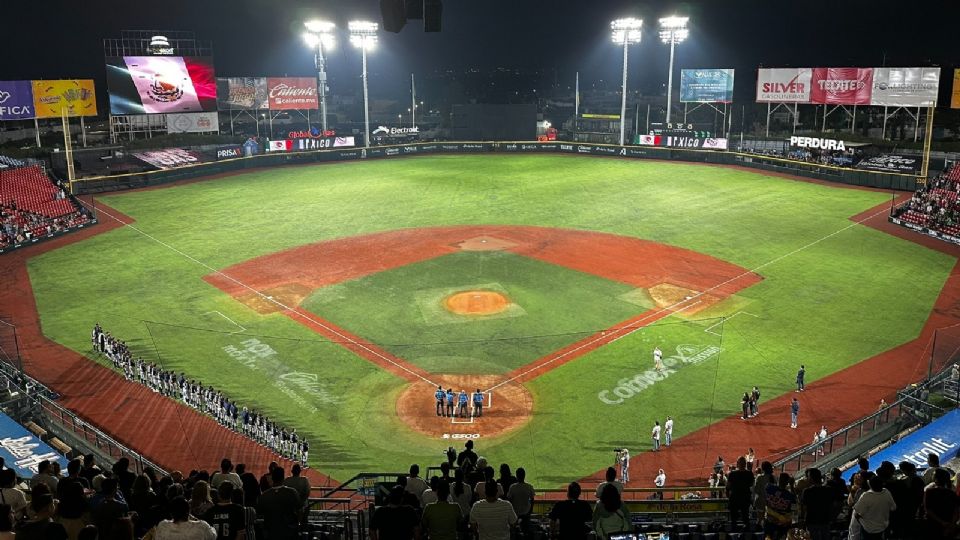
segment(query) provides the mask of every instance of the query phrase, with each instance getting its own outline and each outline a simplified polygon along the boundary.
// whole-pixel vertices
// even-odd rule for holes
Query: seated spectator
[[[206,522],[192,519],[190,513],[190,504],[182,497],[176,497],[168,504],[171,519],[161,521],[156,527],[153,540],[215,540],[217,535],[213,528]]]
[[[581,488],[577,482],[572,482],[568,487],[566,500],[555,503],[549,514],[551,526],[551,537],[561,540],[585,540],[590,530],[587,525],[592,519],[592,512],[588,503],[580,500]]]

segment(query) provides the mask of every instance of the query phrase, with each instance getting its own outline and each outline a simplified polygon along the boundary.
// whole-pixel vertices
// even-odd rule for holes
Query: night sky
[[[656,38],[656,19],[673,13],[691,17],[691,38],[677,48],[676,68],[737,68],[736,99],[753,99],[754,70],[759,66],[913,66],[938,65],[951,69],[960,63],[960,4],[957,0],[904,2],[853,0],[717,0],[684,2],[604,0],[444,0],[443,32],[424,34],[421,21],[410,21],[400,34],[380,33],[380,47],[369,56],[373,97],[401,96],[407,91],[410,72],[423,76],[436,69],[510,67],[556,69],[560,83],[572,85],[573,72],[580,71],[582,85],[601,79],[619,80],[620,59],[618,47],[609,42],[609,20],[630,15],[645,19],[643,43],[631,49],[631,87],[646,89],[665,82],[668,48]],[[313,58],[300,39],[303,19],[320,15],[337,23],[344,33],[349,19],[364,18],[381,21],[377,0],[203,0],[148,2],[141,0],[40,1],[4,0],[0,79],[91,78],[104,81],[102,38],[119,36],[121,30],[189,30],[213,42],[217,76],[313,75]],[[359,55],[342,35],[328,62],[333,92],[351,90],[359,76]],[[952,70],[942,76],[948,89]]]

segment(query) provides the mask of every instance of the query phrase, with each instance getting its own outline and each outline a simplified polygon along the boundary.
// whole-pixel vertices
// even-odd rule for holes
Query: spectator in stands
[[[247,519],[245,510],[243,506],[233,501],[233,493],[237,489],[232,482],[222,481],[218,489],[218,502],[203,515],[202,519],[212,527],[216,533],[217,540],[244,540],[246,536]]]
[[[884,488],[882,479],[874,475],[869,481],[869,490],[864,492],[853,507],[854,518],[861,528],[861,540],[878,540],[882,538],[889,525],[890,513],[896,509],[896,505],[889,491]]]
[[[759,520],[763,516],[766,506],[766,492],[767,486],[772,484],[776,481],[773,475],[773,465],[768,461],[762,461],[760,468],[760,474],[756,476],[754,483],[752,497],[754,514]]]
[[[939,455],[931,452],[927,456],[927,463],[928,467],[923,476],[923,480],[926,486],[930,488],[934,482],[934,476],[940,467]]]
[[[409,469],[409,475],[407,476],[405,490],[417,497],[418,501],[420,499],[422,494],[428,487],[427,483],[419,476],[420,469],[418,464],[412,464]]]
[[[500,476],[498,481],[504,493],[508,493],[510,488],[517,480],[517,478],[513,476],[510,466],[504,462],[499,469]]]
[[[517,469],[516,482],[512,484],[507,492],[506,497],[513,507],[515,513],[518,517],[522,531],[528,532],[535,494],[535,490],[533,486],[525,481],[525,469],[521,467]]]
[[[608,484],[602,490],[600,499],[595,508],[592,519],[593,528],[598,538],[606,538],[609,534],[617,532],[632,532],[633,528],[629,510],[622,500],[621,495],[614,485]]]
[[[464,482],[464,475],[462,469],[457,469],[454,474],[454,481],[452,484],[452,494],[454,499],[460,508],[464,519],[468,518],[471,507],[473,491],[471,490],[469,485]]]
[[[259,498],[257,506],[257,512],[264,520],[264,528],[268,540],[295,540],[297,536],[300,502],[299,496],[295,490],[283,484],[285,470],[281,467],[275,466],[271,472],[270,481],[272,487],[264,491]]]
[[[32,488],[41,483],[47,485],[51,494],[57,493],[57,487],[58,481],[52,474],[51,462],[47,460],[43,460],[37,464],[37,474],[33,476],[30,482],[30,487]]]
[[[462,516],[460,508],[457,504],[449,502],[450,498],[450,485],[437,477],[433,477],[438,481],[434,496],[436,500],[425,505],[421,522],[423,531],[427,533],[427,537],[431,540],[456,540],[459,526],[461,522]]]
[[[916,466],[908,461],[903,461],[897,466],[902,476],[888,486],[898,507],[892,518],[894,525],[894,533],[899,533],[903,536],[909,536],[916,526],[916,519],[923,504],[924,486],[923,481],[917,473]]]
[[[119,487],[117,479],[113,478],[108,478],[103,480],[102,485],[102,500],[92,509],[92,521],[97,527],[103,540],[106,535],[106,531],[110,531],[112,525],[116,520],[127,516],[129,508],[125,502],[118,500]]]
[[[145,474],[141,474],[135,479],[131,492],[131,496],[128,502],[130,510],[138,515],[138,519],[135,525],[135,533],[138,538],[143,536],[149,529],[155,525],[157,520],[152,519],[152,513],[154,508],[162,502],[159,497],[152,488],[150,478]],[[70,540],[74,540],[73,535]]]
[[[292,488],[297,492],[301,502],[301,506],[305,508],[309,502],[310,492],[311,488],[309,479],[301,475],[302,470],[300,464],[296,463],[291,467],[291,476],[284,480],[284,485]]]
[[[403,504],[405,491],[404,487],[397,485],[392,488],[389,495],[387,505],[376,508],[371,518],[370,525],[370,540],[409,540],[420,537],[419,519],[416,510],[408,505]]]
[[[624,487],[622,483],[616,479],[616,469],[613,467],[608,467],[605,474],[605,481],[599,484],[596,489],[596,498],[600,500],[603,490],[607,484],[615,487],[618,493],[622,493]]]
[[[58,497],[57,519],[66,529],[70,540],[76,540],[80,531],[86,524],[85,516],[89,510],[89,505],[85,494],[86,480],[78,475],[83,463],[79,459],[74,459],[68,465],[68,476],[58,482]]]
[[[182,497],[176,497],[169,502],[169,510],[172,519],[162,521],[156,526],[154,540],[215,540],[217,535],[213,528],[206,522],[191,519],[190,504]]]
[[[561,540],[586,540],[590,529],[586,524],[592,520],[592,512],[589,504],[579,499],[582,491],[580,486],[576,481],[568,485],[566,500],[555,503],[549,514],[551,526],[551,537]]]
[[[428,489],[427,489],[422,493],[420,498],[421,504],[424,508],[429,504],[437,501],[438,499],[437,491],[438,487],[441,482],[440,477],[434,475],[430,480]]]
[[[211,495],[210,486],[205,480],[199,480],[194,483],[191,494],[190,505],[190,513],[196,517],[203,516],[213,505],[213,501]]]
[[[793,492],[793,480],[789,474],[781,473],[776,484],[771,483],[767,486],[765,498],[766,505],[763,529],[765,535],[774,540],[780,540],[784,538],[792,524],[793,512],[797,499]]]
[[[490,467],[483,468],[484,480],[476,484],[475,492],[477,500],[487,498],[487,490],[492,489],[496,491],[496,496],[501,499],[504,495],[502,486],[494,480],[494,469]]]
[[[751,504],[751,497],[754,480],[753,472],[748,469],[745,457],[740,457],[737,461],[737,468],[728,475],[727,479],[726,494],[728,498],[728,506],[732,526],[736,528],[741,520],[748,531],[751,527],[749,512]]]
[[[15,540],[14,525],[16,521],[12,507],[7,504],[0,504],[0,540]]]
[[[87,480],[88,484],[92,489],[93,486],[93,478],[102,472],[96,464],[94,454],[87,454],[83,459],[83,467],[80,474],[83,478]]]
[[[956,493],[950,487],[950,473],[945,469],[938,468],[935,472],[932,487],[928,487],[924,492],[923,507],[926,520],[926,538],[933,539],[950,539],[955,538],[957,530],[957,523],[960,518],[960,502]]]
[[[0,504],[4,504],[10,506],[14,516],[16,522],[25,517],[28,504],[24,493],[16,487],[17,480],[16,473],[13,469],[4,469],[0,471]]]
[[[247,472],[245,464],[237,464],[236,471],[241,478],[245,505],[255,507],[261,491],[260,486],[255,475],[251,472]]]
[[[473,464],[477,464],[479,457],[473,449],[474,448],[474,444],[473,440],[467,440],[465,443],[465,449],[457,456],[456,461],[458,467],[463,467],[465,462],[468,462]]]
[[[240,488],[242,487],[242,482],[238,474],[233,471],[233,465],[230,459],[225,458],[221,461],[220,470],[212,475],[210,483],[213,489],[218,489],[221,483],[225,481],[231,482],[235,487]]]
[[[54,522],[53,517],[56,512],[56,503],[51,493],[41,493],[32,499],[30,505],[34,516],[30,521],[16,529],[16,540],[67,540],[67,533],[62,524]]]
[[[131,493],[133,483],[136,477],[134,473],[129,470],[129,458],[123,457],[116,462],[112,468],[114,476],[117,480],[120,492],[121,492],[125,501]]]
[[[813,467],[808,474],[811,485],[803,492],[800,521],[805,523],[812,540],[830,540],[830,526],[836,516],[835,509],[836,494],[833,488],[824,485],[822,471]]]
[[[511,528],[518,520],[517,516],[509,502],[501,499],[498,494],[501,488],[492,478],[492,467],[489,481],[485,482],[486,486],[482,491],[487,495],[472,506],[470,514],[470,526],[480,540],[511,540]]]

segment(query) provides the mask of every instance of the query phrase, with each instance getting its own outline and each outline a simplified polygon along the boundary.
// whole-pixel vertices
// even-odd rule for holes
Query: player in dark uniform
[[[436,416],[445,416],[444,410],[445,408],[445,403],[446,393],[439,384],[435,393],[436,405]]]
[[[481,417],[483,408],[483,395],[477,387],[475,394],[474,392],[472,397],[473,403],[473,415],[476,417]]]
[[[456,395],[452,389],[453,388],[448,388],[446,394],[446,412],[448,417],[454,417],[454,411],[456,400]]]
[[[458,416],[463,417],[467,417],[468,395],[465,390],[462,389],[458,396]]]

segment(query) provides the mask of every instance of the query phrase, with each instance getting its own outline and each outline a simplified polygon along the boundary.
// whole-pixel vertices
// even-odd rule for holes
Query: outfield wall
[[[895,190],[913,191],[917,188],[915,176],[907,175],[864,171],[743,153],[640,146],[626,146],[556,142],[430,142],[388,146],[264,154],[155,171],[78,179],[73,184],[74,194],[88,194],[146,187],[247,169],[310,163],[396,157],[425,154],[489,153],[528,153],[571,154],[743,166],[760,170],[788,174],[843,184]]]

